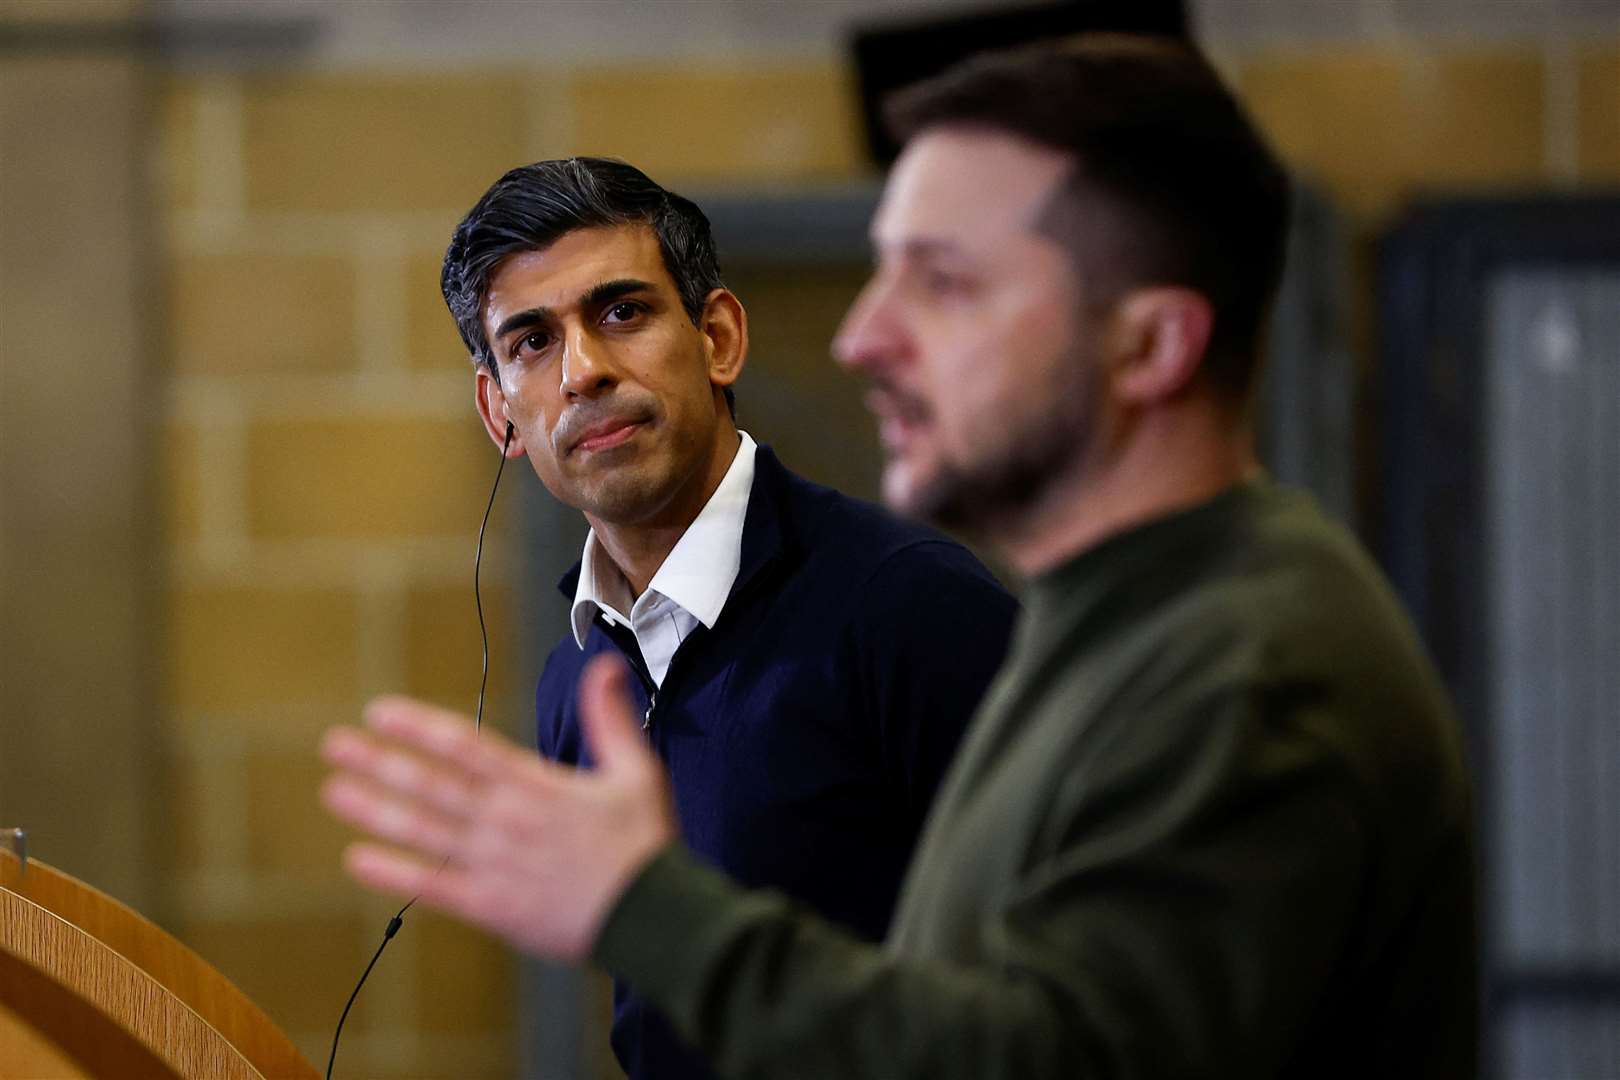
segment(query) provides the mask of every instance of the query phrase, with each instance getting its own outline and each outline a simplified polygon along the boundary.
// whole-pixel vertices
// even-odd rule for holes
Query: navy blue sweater
[[[962,732],[1003,657],[1017,608],[1014,601],[966,549],[939,534],[796,476],[761,446],[745,520],[739,575],[713,629],[698,626],[677,651],[653,707],[648,738],[669,769],[684,842],[692,851],[747,886],[776,888],[871,941],[882,938],[925,814]],[[597,618],[581,651],[569,634],[551,652],[536,692],[540,752],[558,761],[589,766],[577,720],[576,687],[584,662],[597,653],[616,649],[642,677],[630,680],[640,714],[655,700],[632,635]],[[614,1051],[634,1080],[708,1077],[707,1067],[628,986],[615,986]],[[572,599],[580,568],[576,565],[558,585]]]

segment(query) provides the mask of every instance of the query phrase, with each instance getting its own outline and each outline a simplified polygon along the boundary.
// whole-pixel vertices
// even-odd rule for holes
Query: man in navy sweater
[[[969,552],[938,534],[798,477],[735,425],[732,386],[747,356],[746,312],[721,281],[707,221],[699,209],[624,163],[580,157],[515,168],[496,183],[457,227],[442,270],[443,293],[476,365],[476,403],[490,436],[511,457],[526,455],[551,494],[583,512],[591,528],[580,562],[559,585],[572,602],[571,627],[549,656],[536,693],[541,753],[564,763],[587,765],[575,695],[586,661],[602,652],[622,653],[634,673],[630,688],[647,738],[668,767],[683,834],[694,852],[749,886],[778,888],[870,941],[881,939],[937,782],[1005,650],[1016,605]],[[708,1070],[630,987],[615,990],[614,1050],[632,1078],[701,1077]]]

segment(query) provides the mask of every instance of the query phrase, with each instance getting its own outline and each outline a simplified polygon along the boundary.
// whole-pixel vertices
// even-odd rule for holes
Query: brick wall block
[[[417,212],[439,208],[459,211],[469,207],[499,174],[522,161],[530,133],[525,78],[434,73],[430,78],[404,74],[266,75],[244,81],[243,119],[246,202],[249,209],[310,211]]]
[[[1286,161],[1325,184],[1338,203],[1367,218],[1386,215],[1417,189],[1520,185],[1543,174],[1542,60],[1533,49],[1418,50],[1410,45],[1334,45],[1263,53],[1243,61],[1237,88]]]
[[[172,262],[169,279],[174,368],[181,373],[225,373],[273,370],[327,371],[348,369],[354,365],[354,279],[351,264],[342,257],[230,253],[177,255]]]
[[[836,66],[783,65],[779,67],[724,70],[610,65],[590,69],[575,78],[572,91],[576,149],[581,153],[608,155],[631,161],[663,184],[772,178],[844,177],[863,171],[857,104],[846,74]]]
[[[380,926],[371,925],[375,920],[353,915],[334,914],[323,918],[250,921],[198,921],[185,928],[182,936],[187,944],[221,970],[288,1032],[326,1032],[328,1040],[346,1000],[382,932]],[[344,1028],[345,1041],[383,1019],[362,993]]]
[[[179,711],[224,711],[237,707],[318,701],[352,701],[358,696],[356,654],[357,612],[352,593],[320,589],[274,589],[242,586],[180,588],[170,593],[169,644],[163,653],[168,659],[168,701]]]
[[[342,849],[355,835],[325,812],[318,800],[318,788],[329,772],[318,756],[317,743],[312,740],[306,753],[296,754],[254,751],[244,761],[247,846],[250,869],[257,872],[301,875],[326,881],[337,875]]]
[[[481,643],[469,571],[467,585],[450,588],[412,588],[407,598],[406,653],[407,693],[441,703],[470,714],[475,705],[481,658]],[[512,696],[519,660],[512,634],[512,591],[484,581],[481,586],[485,622],[490,640],[490,672],[486,712]]]
[[[1620,37],[1605,46],[1593,47],[1580,52],[1578,62],[1578,130],[1579,178],[1612,185],[1620,181]]]
[[[1540,180],[1545,174],[1545,62],[1539,48],[1524,46],[1438,52],[1432,64],[1419,66],[1416,85],[1408,84],[1415,106],[1411,110],[1416,123],[1412,173],[1424,186],[1520,186]]]
[[[453,320],[443,300],[439,285],[443,250],[415,254],[406,261],[406,360],[411,369],[467,372],[471,384],[473,370]],[[446,245],[455,223],[447,218],[444,232]],[[469,384],[468,395],[470,405],[471,389]]]
[[[330,421],[259,421],[248,432],[248,512],[250,533],[262,538],[335,537],[375,538],[433,535],[467,535],[470,548],[499,456],[474,415],[470,399],[466,419],[453,421],[368,416],[358,413],[353,419]]]
[[[417,937],[414,961],[417,967],[418,993],[416,1025],[421,1032],[465,1035],[484,1030],[497,1040],[512,1028],[516,970],[511,954],[498,941],[480,932],[433,913],[425,913],[412,925]]]

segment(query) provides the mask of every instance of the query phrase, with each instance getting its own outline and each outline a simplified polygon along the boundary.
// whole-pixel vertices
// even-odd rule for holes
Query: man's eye
[[[543,331],[532,331],[518,339],[513,348],[513,355],[515,356],[527,351],[537,352],[543,350],[548,344],[550,339],[549,334]]]
[[[923,272],[922,277],[923,286],[928,292],[938,295],[949,295],[965,293],[971,288],[971,282],[966,276],[945,271],[929,269]]]
[[[641,311],[641,305],[628,301],[621,301],[610,306],[605,313],[604,321],[611,322],[627,322],[639,315]]]

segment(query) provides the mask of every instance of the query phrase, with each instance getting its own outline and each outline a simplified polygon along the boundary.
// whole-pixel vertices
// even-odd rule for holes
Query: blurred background
[[[867,94],[961,45],[1090,26],[1135,25],[1190,34],[1208,50],[1305,185],[1261,415],[1269,463],[1362,533],[1393,574],[1459,697],[1478,776],[1486,896],[1487,1062],[1500,1077],[1620,1077],[1620,195],[1620,1],[1606,0],[1229,0],[1046,3],[939,0],[475,2],[465,0],[9,0],[0,9],[0,824],[28,827],[33,854],[134,904],[220,967],[322,1064],[338,1014],[394,908],[340,877],[342,832],[317,809],[317,734],[381,691],[401,690],[470,711],[480,675],[471,556],[497,458],[472,412],[470,368],[436,288],[450,228],[496,176],[516,163],[583,152],[626,158],[711,212],[729,282],[750,310],[755,350],[738,394],[742,424],[802,472],[861,494],[874,492],[878,455],[857,391],[826,360],[827,341],[865,272],[864,230],[882,172],[863,125]],[[339,1077],[586,1078],[611,1075],[601,978],[519,963],[494,943],[424,912],[407,916],[345,1028]],[[490,724],[530,742],[529,691],[565,610],[551,582],[576,557],[583,527],[548,501],[526,467],[507,472],[481,574],[492,643]]]

